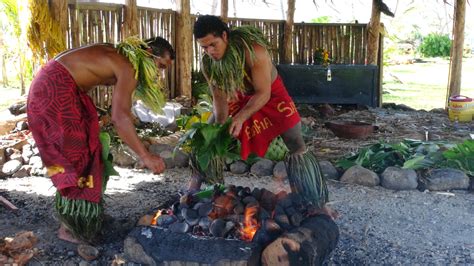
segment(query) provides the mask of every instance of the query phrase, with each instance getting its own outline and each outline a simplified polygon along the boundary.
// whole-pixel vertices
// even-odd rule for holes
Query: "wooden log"
[[[454,21],[453,30],[453,38],[451,52],[451,56],[449,76],[449,93],[448,97],[456,95],[460,95],[461,91],[462,60],[464,40],[465,14],[466,4],[466,0],[456,0]],[[447,106],[448,101],[446,101]]]
[[[371,17],[370,21],[368,25],[368,32],[367,55],[367,64],[371,64],[376,65],[377,63],[377,56],[379,45],[380,18],[381,16],[379,7],[376,0],[372,0],[372,10]]]
[[[176,39],[180,41],[176,43],[177,79],[177,86],[179,95],[184,96],[191,98],[192,94],[191,82],[192,50],[192,36],[190,8],[190,0],[178,0],[177,3],[177,8]]]
[[[337,226],[327,215],[318,215],[304,220],[300,227],[298,227],[284,234],[265,248],[262,255],[262,265],[321,265],[331,252],[336,246],[339,238],[339,231]]]
[[[126,0],[126,2],[124,12],[123,33],[123,37],[125,38],[129,36],[139,35],[139,23],[138,18],[137,1],[135,0]]]
[[[225,22],[229,21],[228,20],[228,0],[221,0],[221,19]]]
[[[295,0],[288,0],[287,18],[285,23],[283,39],[284,38],[283,42],[284,44],[283,50],[284,52],[283,63],[287,64],[292,62],[292,54],[291,50],[292,46],[293,36],[292,31],[293,33],[294,20],[295,4]]]

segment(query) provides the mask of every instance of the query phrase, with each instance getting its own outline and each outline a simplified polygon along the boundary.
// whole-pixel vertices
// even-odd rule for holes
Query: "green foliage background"
[[[424,37],[419,49],[422,55],[426,57],[450,56],[451,42],[450,38],[446,35],[436,34],[437,33],[432,33]]]

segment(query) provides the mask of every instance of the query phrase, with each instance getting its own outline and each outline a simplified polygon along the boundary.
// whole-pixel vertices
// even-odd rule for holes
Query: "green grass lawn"
[[[416,109],[422,109],[429,110],[435,108],[444,108],[448,82],[449,60],[436,58],[425,60],[428,62],[403,65],[384,66],[383,102],[393,102],[399,104],[404,104]],[[469,97],[474,98],[474,58],[464,58],[462,68],[462,73],[461,94]]]

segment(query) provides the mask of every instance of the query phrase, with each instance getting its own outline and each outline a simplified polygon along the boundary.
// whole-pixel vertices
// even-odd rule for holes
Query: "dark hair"
[[[223,22],[219,17],[210,15],[202,15],[201,17],[200,15],[194,25],[194,29],[193,32],[196,39],[202,38],[211,33],[215,36],[220,37],[221,37],[224,31],[228,33],[229,33],[229,29],[226,23]]]
[[[157,56],[161,56],[160,57],[164,56],[165,52],[168,51],[170,55],[170,57],[173,61],[175,58],[175,52],[173,48],[169,42],[163,38],[159,37],[153,37],[144,41],[152,50],[152,53]]]

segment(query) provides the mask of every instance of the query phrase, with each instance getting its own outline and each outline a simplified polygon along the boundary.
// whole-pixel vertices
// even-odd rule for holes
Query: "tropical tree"
[[[22,32],[20,24],[19,7],[19,1],[13,0],[0,0],[0,6],[2,11],[8,19],[13,34],[16,39],[17,43],[16,48],[16,56],[19,62],[19,72],[21,95],[25,95],[25,83],[24,76],[25,62],[24,49],[20,42]]]

